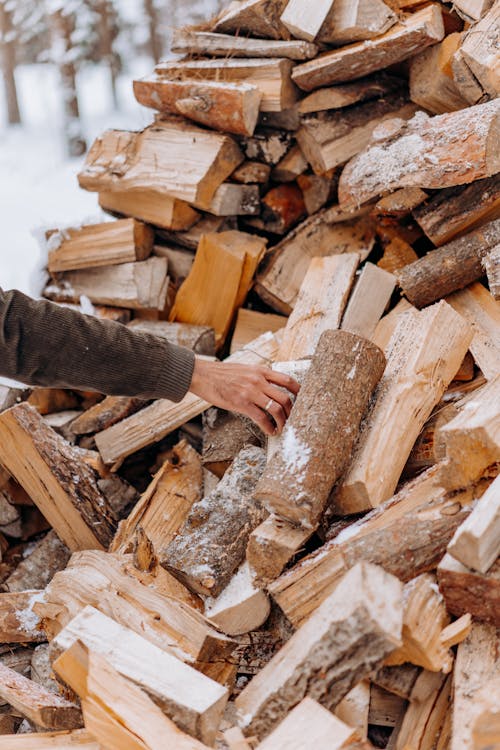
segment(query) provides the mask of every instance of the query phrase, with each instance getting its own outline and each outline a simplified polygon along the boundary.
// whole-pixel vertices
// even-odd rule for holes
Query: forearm
[[[100,320],[43,300],[36,301],[16,291],[3,292],[0,288],[0,375],[21,381],[29,385],[73,388],[98,391],[110,395],[136,396],[146,398],[168,398],[174,401],[180,400],[190,386],[195,357],[189,350],[175,346],[156,336],[135,332],[118,323]]]

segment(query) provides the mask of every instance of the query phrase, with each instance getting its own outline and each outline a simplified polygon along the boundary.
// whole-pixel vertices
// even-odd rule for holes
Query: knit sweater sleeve
[[[44,300],[34,300],[15,290],[6,292],[0,289],[0,375],[32,385],[93,390],[109,395],[136,396],[146,399],[165,398],[180,402],[190,386],[194,365],[194,353],[185,348],[176,346],[154,335],[136,332],[119,323],[94,318]]]

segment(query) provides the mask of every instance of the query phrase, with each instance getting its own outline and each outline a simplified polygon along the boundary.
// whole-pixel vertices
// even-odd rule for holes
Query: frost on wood
[[[464,184],[493,175],[500,170],[500,151],[497,146],[500,135],[500,99],[466,109],[430,118],[423,112],[417,113],[409,122],[390,120],[378,127],[372,136],[372,145],[349,162],[342,173],[339,184],[339,203],[344,204],[361,204],[379,195],[404,187],[441,188]]]

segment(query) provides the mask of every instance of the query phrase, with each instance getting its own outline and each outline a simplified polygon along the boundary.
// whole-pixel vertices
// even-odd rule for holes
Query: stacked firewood
[[[179,58],[159,64],[152,76],[133,83],[138,102],[157,111],[154,123],[141,132],[109,130],[92,145],[79,178],[82,188],[98,192],[100,206],[114,218],[103,223],[48,232],[48,298],[168,339],[204,355],[247,364],[264,363],[295,376],[302,386],[282,435],[268,439],[247,419],[215,408],[189,392],[179,404],[56,389],[0,389],[0,750],[62,748],[162,750],[166,748],[296,749],[491,750],[500,748],[500,196],[500,0],[461,0],[445,3],[405,0],[243,0],[232,4],[205,28],[175,30],[172,48]]]

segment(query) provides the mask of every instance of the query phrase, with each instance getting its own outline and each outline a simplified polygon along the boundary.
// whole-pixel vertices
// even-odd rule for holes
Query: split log
[[[269,39],[256,39],[238,35],[237,37],[230,35],[183,29],[173,29],[171,47],[172,52],[179,53],[214,57],[275,58],[288,58],[292,60],[302,61],[313,58],[317,55],[319,49],[316,45],[302,41],[293,39],[289,41],[276,41]]]
[[[239,727],[231,727],[223,732],[224,740],[229,750],[252,750],[252,746],[248,743],[245,737]]]
[[[500,219],[497,219],[442,247],[429,253],[400,271],[398,275],[398,282],[404,294],[412,304],[420,308],[424,307],[449,294],[468,285],[482,277],[484,272],[480,260],[498,243],[500,235]]]
[[[115,520],[105,499],[99,490],[93,471],[79,458],[78,453],[49,427],[31,406],[21,404],[0,414],[0,459],[9,472],[24,488],[62,540],[70,550],[90,548],[102,549],[107,547],[114,533]]]
[[[76,748],[83,750],[100,750],[100,746],[89,732],[83,729],[70,731],[7,735],[0,735],[0,750],[73,750]]]
[[[474,746],[472,734],[475,719],[482,712],[482,703],[477,698],[480,691],[486,683],[497,675],[500,667],[500,637],[498,629],[490,625],[474,623],[469,637],[458,647],[453,683],[454,699],[451,741],[449,750],[473,750]]]
[[[309,371],[284,430],[282,445],[267,467],[255,490],[255,497],[273,512],[305,528],[314,528],[318,523],[332,488],[347,467],[363,416],[373,390],[383,374],[385,359],[381,351],[370,342],[345,331],[326,331],[320,338]],[[316,426],[311,429],[311,418]]]
[[[14,671],[0,664],[0,696],[16,710],[38,726],[49,729],[71,729],[81,727],[83,723],[80,709],[73,703],[45,689]]]
[[[133,219],[124,219],[118,221],[61,230],[51,234],[48,242],[49,252],[47,267],[50,273],[60,272],[146,260],[151,253],[154,239],[154,232],[151,227]]]
[[[0,593],[0,643],[34,643],[46,640],[41,624],[40,617],[34,613],[32,608],[35,603],[43,599],[43,591],[35,591],[37,590],[12,593]]]
[[[422,427],[439,401],[462,361],[471,340],[470,326],[448,305],[442,302],[424,311],[410,312],[401,317],[389,347],[385,372],[373,396],[371,408],[365,419],[350,466],[332,498],[336,513],[353,513],[375,507],[389,498],[395,490],[408,457]],[[395,408],[398,412],[397,427],[392,420]],[[419,372],[418,382],[414,375]]]
[[[475,391],[457,404],[458,412],[451,420],[439,427],[437,439],[438,445],[442,446],[447,459],[447,479],[465,486],[474,481],[483,474],[487,467],[500,460],[500,420],[498,411],[492,408],[492,404],[497,404],[500,396],[500,377],[497,377],[479,390]]]
[[[432,672],[442,672],[447,675],[451,670],[453,662],[453,655],[443,644],[441,640],[441,633],[450,621],[443,599],[437,587],[435,576],[427,573],[419,576],[406,584],[403,592],[404,598],[403,623],[402,637],[403,645],[391,654],[386,661],[386,665],[395,666],[409,662]]]
[[[33,589],[43,589],[57,572],[65,567],[70,557],[70,551],[59,539],[54,531],[50,531],[44,538],[37,542],[35,547],[31,553],[23,559],[2,585],[3,590],[11,592],[21,592]]]
[[[87,649],[83,644],[76,642],[60,659],[60,669],[64,669],[66,677],[81,699],[85,725],[102,746],[114,750],[120,750],[125,747],[147,750],[159,750],[165,743],[180,750],[205,750],[208,746],[181,731],[162,711],[143,690],[121,675],[100,655]]]
[[[226,217],[216,217],[209,214],[203,213],[200,219],[186,231],[174,231],[158,228],[156,234],[161,242],[174,243],[173,246],[155,245],[155,254],[163,255],[167,257],[171,256],[171,251],[183,252],[183,248],[193,252],[197,249],[201,236],[208,233],[223,231],[229,228],[234,228],[232,223]]]
[[[179,231],[187,230],[196,223],[200,215],[197,211],[182,200],[143,189],[107,192],[99,191],[99,205],[106,212],[119,216],[127,216],[150,223],[157,227]]]
[[[206,411],[203,416],[203,439],[202,462],[204,467],[220,478],[222,477],[240,451],[245,447],[250,445],[263,447],[265,440],[265,436],[254,423],[246,419],[242,419],[239,415],[214,408]]]
[[[372,211],[373,215],[400,219],[409,215],[413,210],[427,199],[428,195],[424,191],[417,187],[412,187],[408,188],[403,188],[392,193],[380,199],[375,205]]]
[[[298,223],[306,215],[306,209],[302,192],[295,182],[291,182],[273,187],[263,196],[261,203],[261,217],[247,220],[247,224],[263,231],[282,235],[288,233],[290,229]]]
[[[273,169],[271,175],[274,182],[292,182],[308,169],[308,163],[298,144],[295,144],[283,157]]]
[[[75,435],[88,435],[107,428],[136,412],[147,405],[148,401],[134,397],[112,396],[108,396],[101,401],[84,412],[71,422],[71,432]]]
[[[239,724],[246,735],[256,735],[260,738],[268,734],[293,705],[305,695],[318,700],[330,709],[334,708],[357,682],[368,674],[400,643],[402,614],[401,585],[396,579],[375,566],[360,564],[346,575],[334,594],[324,601],[308,622],[300,628],[242,692],[235,701],[239,716]],[[375,601],[372,594],[374,590],[384,591],[384,597]]]
[[[241,308],[238,311],[235,328],[231,340],[231,354],[239,350],[262,334],[270,331],[274,333],[282,329],[286,324],[286,317],[269,313],[263,313],[253,310]]]
[[[35,387],[25,400],[39,412],[43,416],[68,409],[76,409],[79,405],[79,401],[75,393],[65,389],[59,388],[55,388]]]
[[[441,114],[466,108],[470,104],[462,96],[454,81],[451,66],[452,57],[460,45],[461,37],[460,33],[454,33],[445,37],[443,41],[427,49],[410,60],[410,75],[409,80],[411,100],[424,109],[435,114]]]
[[[142,583],[134,574],[134,568],[128,557],[123,563],[114,555],[86,551],[73,556],[67,569],[56,574],[47,588],[44,601],[35,605],[38,613],[42,616],[47,635],[51,639],[88,605],[92,606],[119,624],[129,628],[163,650],[203,669],[218,661],[222,661],[234,649],[234,643],[221,633],[192,606],[193,598],[174,578],[168,576],[168,587],[163,586],[161,593],[150,586],[156,580],[153,575],[141,574]]]
[[[340,46],[377,37],[385,32],[396,23],[397,16],[382,0],[357,0],[353,3],[346,0],[325,0],[311,12],[311,8],[301,0],[294,0],[289,3],[281,17],[283,22],[295,37],[311,41],[315,40],[326,44]]]
[[[167,261],[163,258],[152,257],[145,261],[66,272],[46,286],[43,293],[46,298],[61,302],[78,302],[82,296],[86,297],[93,303],[136,309],[149,309],[164,310],[166,305],[168,284],[167,269]]]
[[[358,103],[373,99],[381,98],[385,96],[395,94],[401,91],[401,80],[383,73],[360,79],[350,83],[340,84],[330,87],[316,90],[301,99],[297,106],[298,111],[302,114],[342,108]]]
[[[0,491],[0,533],[17,538],[21,538],[23,535],[21,515],[19,510],[15,505],[11,504],[9,497],[4,492]]]
[[[441,634],[441,642],[446,648],[450,648],[462,642],[469,635],[472,624],[472,617],[470,613],[466,613],[444,628]]]
[[[161,196],[165,195],[195,204],[202,208],[207,208],[217,188],[242,161],[242,155],[234,141],[229,137],[179,122],[160,121],[138,133],[115,130],[109,130],[96,140],[89,151],[83,168],[78,177],[80,186],[87,190],[102,192],[141,190]]]
[[[355,252],[328,257],[314,257],[310,262],[308,270],[300,288],[296,303],[285,328],[277,359],[281,361],[290,361],[313,355],[323,331],[339,328],[342,317],[352,285],[359,258]]]
[[[280,18],[281,22],[285,25],[293,37],[307,41],[312,42],[318,37],[320,30],[327,19],[332,9],[333,4],[333,0],[323,0],[312,7],[303,2],[303,0],[290,0],[286,6]]]
[[[213,622],[226,634],[232,636],[244,634],[258,629],[264,624],[270,613],[270,603],[268,595],[255,587],[252,582],[251,573],[248,562],[244,562],[239,568],[230,581],[217,598],[207,598],[206,603],[205,615]]]
[[[448,242],[456,236],[483,224],[488,221],[500,218],[500,179],[498,175],[474,182],[470,185],[463,187],[447,188],[436,193],[430,200],[413,211],[413,216],[428,237],[436,246],[440,246]]]
[[[337,706],[335,710],[335,716],[348,725],[358,730],[361,737],[366,740],[368,732],[368,722],[370,703],[370,681],[364,680],[351,689]]]
[[[388,304],[397,281],[394,276],[369,262],[367,262],[363,267],[352,292],[342,319],[341,329],[371,339],[376,327]]]
[[[424,671],[417,679],[410,698],[410,703],[402,722],[395,745],[396,750],[405,750],[410,747],[420,750],[432,747],[450,709],[449,705],[452,679],[441,674]]]
[[[245,0],[236,6],[230,5],[217,19],[213,27],[214,31],[223,33],[254,37],[261,37],[272,40],[289,40],[291,35],[279,19],[287,3],[287,0]]]
[[[472,509],[471,503],[483,493],[488,483],[478,482],[469,489],[458,493],[454,490],[446,491],[441,485],[442,466],[436,466],[411,482],[390,500],[369,514],[366,518],[351,525],[319,550],[317,554],[312,554],[285,573],[268,587],[273,597],[289,619],[295,626],[305,621],[314,609],[332,592],[347,569],[361,560],[381,565],[405,583],[420,574],[434,569],[445,553],[448,544],[456,530]]]
[[[345,109],[322,112],[315,114],[304,115],[301,121],[301,126],[296,135],[300,148],[316,174],[324,174],[336,167],[345,163],[369,145],[373,133],[380,124],[393,118],[408,120],[415,114],[418,108],[403,95],[394,96],[364,103]]]
[[[455,112],[429,117],[421,111],[409,122],[389,121],[380,125],[373,135],[371,146],[349,162],[342,174],[339,183],[339,204],[361,204],[379,195],[401,187],[441,188],[460,185],[493,175],[500,170],[500,157],[495,147],[500,119],[500,103],[496,100]],[[427,158],[432,151],[432,161]]]
[[[265,455],[262,449],[251,447],[242,450],[213,492],[193,506],[184,524],[167,548],[160,562],[180,580],[195,592],[211,596],[218,596],[228,583],[233,573],[244,558],[247,541],[251,532],[263,519],[265,512],[252,498],[252,493],[265,465]]]
[[[319,750],[341,750],[352,746],[360,737],[358,731],[342,721],[314,700],[306,696],[259,745],[259,750],[281,750],[285,748],[294,747],[298,750],[305,750],[311,746]]]
[[[314,214],[333,199],[336,189],[335,181],[326,176],[310,174],[300,174],[297,179],[297,184],[302,192],[303,198],[308,215]]]
[[[292,145],[292,138],[290,134],[282,131],[278,132],[272,129],[259,129],[259,132],[250,137],[244,137],[240,139],[240,145],[244,152],[247,159],[252,160],[257,160],[271,166],[275,166],[285,155]]]
[[[380,687],[387,691],[405,699],[409,699],[417,678],[421,670],[413,665],[407,664],[395,667],[384,667],[376,672],[372,677],[372,684]]]
[[[385,246],[382,258],[378,261],[377,266],[383,270],[392,274],[410,264],[418,260],[418,256],[410,244],[399,238],[394,238]]]
[[[483,258],[483,266],[486,272],[488,280],[488,285],[491,293],[495,300],[500,300],[500,244],[491,249],[490,252]]]
[[[470,323],[473,333],[473,338],[469,348],[475,361],[487,379],[492,379],[500,374],[500,307],[486,288],[481,283],[475,283],[467,288],[454,293],[447,297],[447,302]]]
[[[211,405],[189,392],[179,404],[175,404],[165,399],[161,399],[118,424],[96,435],[96,443],[104,462],[113,465],[123,460],[127,456],[148,445],[157,442],[175,429],[204,412]],[[224,361],[247,364],[271,363],[276,357],[279,344],[274,335],[268,332],[233,354]]]
[[[500,628],[500,562],[499,558],[485,575],[465,566],[447,553],[440,563],[437,570],[440,590],[445,600],[448,609],[453,615],[461,616],[469,612],[476,619],[492,623]]]
[[[166,545],[170,542],[186,519],[192,505],[202,498],[202,468],[199,455],[184,439],[174,447],[161,468],[126,520],[121,523],[109,550],[117,552],[130,552],[136,534],[140,528],[144,531],[158,555],[162,556]]]
[[[336,51],[329,51],[308,62],[296,66],[292,73],[292,79],[303,90],[308,91],[335,83],[343,83],[369,74],[404,60],[429,46],[443,40],[444,28],[441,10],[435,4],[413,14],[391,28],[384,34],[366,42],[358,42]]]
[[[265,250],[265,240],[242,232],[232,231],[202,236],[191,272],[177,294],[175,302],[169,316],[170,320],[212,327],[215,332],[217,345],[221,346],[227,335],[236,310],[243,304],[251,284],[255,272]],[[225,281],[222,290],[220,284],[221,272]]]
[[[460,48],[458,48],[452,59],[452,72],[455,83],[462,96],[470,105],[474,105],[483,101],[484,93],[483,89],[475,77],[464,59]]]
[[[468,19],[476,21],[480,20],[493,4],[494,0],[456,0],[454,6],[458,13],[462,14]]]
[[[51,642],[50,651],[54,672],[71,686],[81,679],[73,670],[67,671],[64,653],[77,641],[90,650],[104,657],[117,672],[145,691],[157,706],[185,732],[212,746],[228,697],[228,691],[220,685],[125,627],[117,623],[91,607],[86,607]]]
[[[171,62],[164,62],[157,66],[156,71],[160,76],[178,80],[194,79],[237,84],[241,86],[242,81],[255,88],[261,95],[260,110],[264,112],[280,112],[293,106],[299,97],[297,91],[291,80],[293,62],[287,58],[225,59],[220,59]],[[252,101],[252,116],[247,118],[245,129],[255,128],[254,113],[255,105]],[[220,117],[220,127],[225,126],[225,122],[230,120],[230,112],[223,119],[216,112],[214,117]],[[239,134],[252,134],[243,132],[241,127]],[[224,111],[229,107],[225,102]]]
[[[285,566],[304,545],[312,533],[310,529],[301,528],[278,516],[270,515],[250,535],[247,547],[246,555],[255,583],[259,586],[264,587],[279,576]]]
[[[181,114],[185,117],[215,130],[241,135],[252,135],[256,126],[263,93],[257,87],[244,82],[235,84],[231,82],[197,80],[196,73],[190,78],[177,80],[167,78],[163,73],[156,74],[134,81],[133,88],[135,97],[140,104],[163,113]]]
[[[215,193],[209,208],[209,212],[217,216],[231,216],[248,215],[253,216],[259,214],[261,206],[258,186],[254,185],[245,185],[229,183],[222,183]]]
[[[164,321],[134,320],[129,323],[127,327],[132,329],[136,332],[150,333],[165,339],[175,345],[189,348],[197,354],[209,356],[215,356],[215,346],[214,333],[213,329],[207,326],[200,326],[178,323],[173,323]]]
[[[478,701],[481,705],[481,711],[475,720],[473,730],[473,743],[474,750],[487,750],[487,748],[495,748],[498,744],[500,736],[500,681],[497,677],[488,681],[478,695]]]
[[[255,288],[260,297],[278,312],[289,315],[296,303],[299,291],[309,267],[312,258],[324,257],[349,253],[358,253],[363,260],[367,257],[374,245],[375,235],[370,220],[362,216],[341,211],[337,206],[319,212],[316,216],[312,216],[302,223],[277,245],[273,247],[266,260],[264,268],[257,277]]]
[[[474,77],[478,81],[487,97],[493,99],[500,95],[500,75],[498,67],[498,49],[495,40],[500,32],[500,3],[495,2],[489,11],[470,30],[466,31],[460,48],[462,58]]]
[[[269,180],[271,169],[269,165],[261,163],[257,161],[245,161],[230,176],[231,180],[243,184],[267,184]]]

